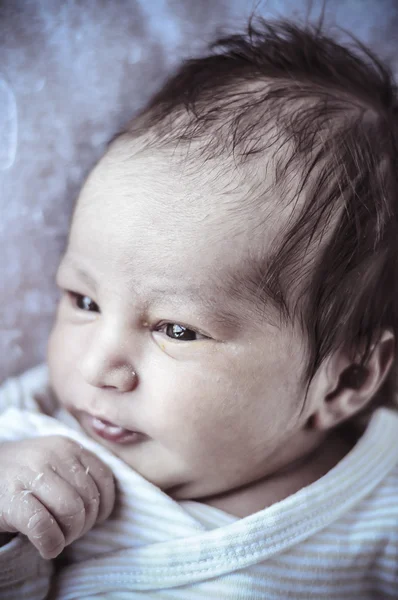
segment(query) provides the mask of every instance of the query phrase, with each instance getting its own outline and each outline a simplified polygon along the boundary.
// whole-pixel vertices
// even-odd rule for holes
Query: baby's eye
[[[99,307],[90,297],[73,292],[68,292],[68,293],[72,300],[74,305],[80,310],[90,312],[100,312]]]
[[[163,332],[170,338],[176,340],[188,341],[192,341],[205,338],[206,337],[202,335],[197,332],[182,325],[175,323],[165,323],[159,330]]]

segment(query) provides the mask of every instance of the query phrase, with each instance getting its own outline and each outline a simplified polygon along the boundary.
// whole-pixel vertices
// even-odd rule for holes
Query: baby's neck
[[[243,518],[270,506],[290,496],[319,479],[339,463],[355,444],[355,440],[344,439],[336,431],[327,438],[314,450],[310,453],[273,474],[251,484],[229,492],[201,500],[205,504],[209,505],[235,516]]]

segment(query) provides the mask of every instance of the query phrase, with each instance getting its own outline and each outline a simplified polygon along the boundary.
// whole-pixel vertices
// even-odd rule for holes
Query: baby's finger
[[[63,550],[65,546],[65,537],[54,517],[42,503],[36,497],[31,491],[25,490],[16,493],[7,513],[4,517],[11,531],[17,531],[27,536],[30,541],[38,550],[44,559],[52,559],[59,555]]]
[[[42,473],[39,474],[25,486],[30,487],[34,495],[48,510],[54,517],[65,538],[65,545],[67,545],[81,536],[84,530],[86,518],[85,503],[75,488],[62,478],[54,468],[44,468]]]
[[[97,521],[100,503],[100,492],[95,482],[90,474],[90,469],[86,467],[75,457],[57,466],[57,474],[78,493],[84,504],[85,512],[85,522],[79,536],[83,535],[92,528]]]
[[[111,513],[115,502],[115,483],[113,474],[109,467],[106,465],[90,451],[83,449],[79,457],[82,464],[85,468],[86,472],[90,474],[94,481],[99,491],[100,497],[100,501],[97,521],[100,523],[107,519]]]

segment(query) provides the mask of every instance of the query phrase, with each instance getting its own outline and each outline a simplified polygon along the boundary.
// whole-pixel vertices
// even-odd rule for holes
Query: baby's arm
[[[96,457],[75,442],[63,436],[38,437],[16,441],[9,433],[7,418],[0,433],[0,598],[10,600],[41,600],[47,597],[52,569],[50,558],[60,553],[65,545],[81,536],[97,522],[106,518],[112,510],[114,499],[114,483],[109,468]],[[11,408],[32,413],[53,414],[54,400],[49,393],[47,367],[42,365],[4,383],[0,387],[0,415]],[[21,433],[30,427],[27,423],[21,427]]]
[[[52,565],[51,561],[44,560],[36,549],[25,536],[7,532],[0,532],[0,597],[9,600],[42,600],[47,597],[52,571]],[[11,378],[2,383],[0,387],[0,415],[10,407],[20,407],[37,410],[38,407],[34,398],[35,388],[45,388],[46,378],[46,369],[44,365],[16,378]]]
[[[112,471],[93,454],[69,438],[61,436],[48,436],[13,442],[3,442],[0,447],[0,532],[19,532],[25,535],[46,559],[55,558],[69,544],[86,533],[97,522],[101,522],[109,516],[114,504],[114,484]]]
[[[0,597],[12,600],[27,598],[40,600],[46,596],[51,569],[48,559],[58,556],[66,546],[86,533],[95,523],[103,521],[109,516],[114,504],[114,480],[110,469],[93,454],[69,438],[61,436],[49,436],[17,441],[0,442],[0,542],[7,544],[0,548]],[[24,534],[10,540],[10,535],[17,532]]]

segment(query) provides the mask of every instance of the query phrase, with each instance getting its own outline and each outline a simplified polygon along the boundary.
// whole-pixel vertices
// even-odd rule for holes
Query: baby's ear
[[[392,332],[385,331],[377,344],[373,348],[368,362],[365,367],[352,362],[343,350],[337,352],[325,361],[319,370],[312,393],[317,399],[309,422],[312,429],[326,430],[348,419],[367,405],[382,384],[390,369],[394,356],[395,341]]]

